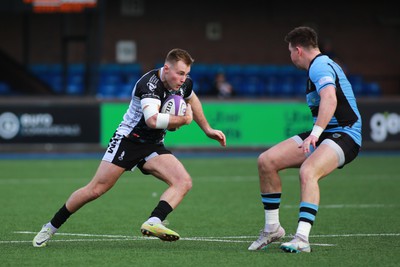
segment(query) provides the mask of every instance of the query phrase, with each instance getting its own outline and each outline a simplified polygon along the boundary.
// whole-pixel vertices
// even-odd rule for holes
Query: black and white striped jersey
[[[166,89],[160,78],[163,68],[152,70],[143,75],[136,83],[133,88],[131,101],[127,110],[123,117],[123,119],[117,129],[117,133],[123,135],[136,142],[156,144],[163,143],[166,132],[166,129],[152,129],[146,125],[140,101],[146,98],[152,98],[160,101],[160,105],[161,107],[167,97],[173,94],[179,95],[188,100],[192,96],[193,90],[193,80],[188,76],[186,80],[179,90],[175,91]]]

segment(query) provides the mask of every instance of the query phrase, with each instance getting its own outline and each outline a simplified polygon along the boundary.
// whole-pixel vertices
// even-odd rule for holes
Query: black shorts
[[[110,162],[129,171],[129,170],[133,171],[137,166],[143,174],[150,174],[142,169],[146,161],[156,156],[163,154],[172,154],[171,151],[167,150],[163,144],[152,144],[136,142],[118,133],[114,133],[113,137],[111,138],[106,151],[103,157],[103,160]]]
[[[318,142],[316,144],[317,147],[325,140],[329,139],[330,140],[337,144],[340,148],[341,149],[344,156],[344,163],[338,168],[343,168],[343,166],[349,163],[355,159],[359,153],[360,149],[360,146],[347,134],[343,132],[323,132],[319,138]],[[311,131],[307,131],[297,135],[302,139],[303,140],[304,140],[310,135]]]

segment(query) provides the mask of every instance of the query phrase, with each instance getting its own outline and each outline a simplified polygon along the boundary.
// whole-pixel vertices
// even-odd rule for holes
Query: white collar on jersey
[[[163,77],[164,67],[161,67],[159,70],[159,76],[161,81],[163,81]]]

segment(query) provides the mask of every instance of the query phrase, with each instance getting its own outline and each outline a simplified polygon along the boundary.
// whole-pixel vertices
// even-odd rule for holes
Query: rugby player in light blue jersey
[[[250,245],[249,250],[257,250],[264,249],[272,242],[285,237],[285,231],[279,220],[279,208],[281,200],[282,186],[279,171],[289,168],[299,168],[301,195],[299,210],[298,224],[295,236],[291,241],[281,244],[280,248],[286,252],[311,252],[309,240],[309,235],[318,210],[320,199],[319,181],[335,170],[353,161],[357,156],[361,147],[361,118],[351,85],[341,67],[327,56],[322,54],[318,46],[318,34],[310,27],[297,27],[288,33],[285,37],[290,53],[291,60],[296,67],[308,71],[308,77],[306,89],[306,100],[312,114],[314,122],[312,130],[294,136],[277,144],[260,155],[258,161],[261,197],[265,212],[265,225],[260,234],[259,238]]]

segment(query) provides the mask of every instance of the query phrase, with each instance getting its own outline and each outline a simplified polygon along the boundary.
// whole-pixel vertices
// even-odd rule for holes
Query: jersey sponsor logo
[[[322,78],[318,80],[318,84],[321,85],[328,83],[333,83],[334,81],[332,77],[328,76],[326,76],[322,77]]]
[[[118,157],[118,160],[123,161],[125,153],[125,151],[122,151],[121,155]]]
[[[160,99],[159,95],[155,94],[153,91],[152,93],[144,94],[141,96],[141,99],[148,98]]]
[[[187,89],[187,87],[186,83],[183,83],[182,86],[181,86],[179,91],[180,91],[181,95],[182,97]]]
[[[340,138],[341,136],[341,134],[339,133],[335,133],[331,136],[333,136],[333,138]]]
[[[113,152],[114,154],[114,150],[117,145],[118,140],[120,139],[120,135],[116,135],[116,136],[112,138],[110,142],[108,147],[107,152],[112,154]]]
[[[147,83],[147,88],[148,86],[149,90],[153,92],[156,89],[157,85],[157,84],[159,80],[156,75],[153,75],[153,77],[152,75]]]
[[[147,84],[147,88],[148,87],[150,91],[154,91],[156,87],[157,86],[149,81]]]

